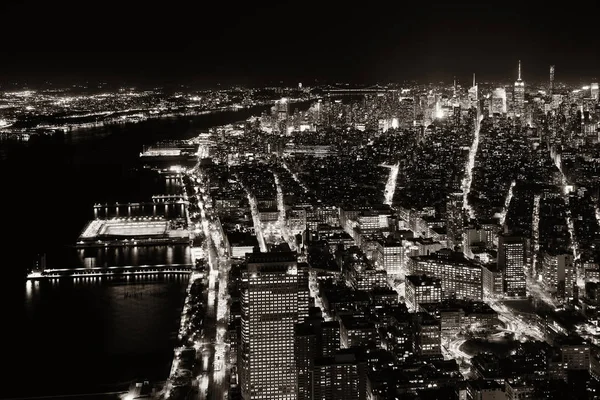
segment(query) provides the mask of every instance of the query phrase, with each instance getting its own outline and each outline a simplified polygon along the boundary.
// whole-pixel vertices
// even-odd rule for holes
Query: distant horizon
[[[400,80],[332,79],[298,79],[249,81],[248,79],[219,79],[207,83],[205,79],[190,78],[166,79],[146,77],[145,79],[122,77],[123,78],[93,77],[88,78],[82,77],[67,78],[69,77],[28,78],[22,77],[18,78],[0,79],[0,91],[26,89],[43,90],[53,88],[59,89],[82,88],[95,89],[105,86],[110,89],[124,88],[128,86],[147,90],[154,89],[167,89],[172,90],[179,87],[187,89],[202,90],[209,90],[228,89],[236,87],[251,88],[264,88],[271,87],[294,88],[300,83],[305,87],[348,85],[359,87],[365,86],[414,84],[421,85],[452,85],[455,79],[458,86],[464,87],[472,87],[472,75],[468,77],[452,76],[441,79],[426,79],[408,78]],[[597,77],[583,75],[576,78],[565,78],[555,77],[555,85],[564,85],[568,86],[587,85],[600,81]],[[489,84],[510,85],[516,80],[509,77],[495,78],[476,73],[476,83],[485,85]],[[549,77],[544,79],[540,77],[528,79],[525,75],[522,80],[529,86],[543,86],[549,82]]]

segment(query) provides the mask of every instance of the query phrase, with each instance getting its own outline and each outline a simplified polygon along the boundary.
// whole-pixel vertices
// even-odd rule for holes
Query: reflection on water
[[[161,381],[168,373],[186,287],[188,275],[157,274],[148,276],[132,276],[127,278],[83,277],[74,279],[66,278],[37,282],[27,282],[25,286],[25,325],[23,343],[30,343],[37,370],[45,372],[36,376],[36,385],[23,393],[23,387],[9,387],[7,392],[22,395],[85,393],[119,387],[131,380],[143,377]],[[27,355],[15,369],[28,370],[31,360]],[[59,359],[61,365],[69,365],[69,371],[55,367]]]
[[[2,397],[41,396],[55,394],[103,392],[112,391],[115,382],[124,382],[125,390],[133,377],[163,380],[168,375],[173,349],[172,335],[177,331],[187,280],[184,276],[157,276],[149,278],[137,277],[112,281],[98,278],[65,279],[35,283],[9,282],[24,290],[23,324],[8,320],[5,331],[14,332],[15,339],[6,343],[19,351],[8,351],[7,367],[3,373]],[[61,268],[144,264],[189,263],[190,257],[188,246],[158,247],[128,247],[89,249],[82,251],[71,248],[86,222],[93,217],[94,203],[146,202],[155,194],[177,194],[181,191],[178,179],[166,181],[139,169],[139,153],[143,146],[162,140],[186,139],[212,127],[243,120],[268,110],[270,105],[239,112],[228,112],[201,116],[155,120],[133,125],[108,126],[98,130],[74,133],[72,142],[60,143],[50,139],[28,144],[26,152],[6,153],[7,159],[3,183],[18,195],[20,211],[14,209],[14,196],[4,196],[11,225],[5,224],[22,253],[23,273],[37,254],[47,253],[47,268]],[[31,236],[32,226],[40,226],[52,233],[39,240],[22,240]],[[39,193],[49,193],[44,198],[44,208],[39,205]],[[87,140],[76,140],[77,134]],[[30,168],[41,164],[45,168]],[[24,380],[32,384],[21,385]]]
[[[189,264],[191,261],[191,250],[189,246],[185,245],[165,245],[163,246],[132,246],[110,247],[99,247],[79,249],[77,251],[79,267],[96,267],[152,265],[167,264]]]

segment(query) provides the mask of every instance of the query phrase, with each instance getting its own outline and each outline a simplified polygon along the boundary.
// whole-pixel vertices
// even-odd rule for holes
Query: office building
[[[411,310],[418,311],[420,304],[428,304],[441,302],[442,298],[442,284],[440,279],[423,275],[410,275],[406,277],[405,285],[406,285],[405,295],[407,307]]]
[[[503,295],[504,291],[504,282],[502,270],[500,270],[497,264],[487,264],[487,265],[482,266],[483,293],[485,298],[495,298]]]
[[[467,387],[467,399],[472,400],[506,400],[506,395],[503,386],[494,380],[489,380],[479,379],[477,380],[473,380],[468,382]]]
[[[514,110],[515,116],[520,117],[524,116],[525,110],[524,102],[525,88],[523,80],[521,78],[521,62],[519,59],[518,72],[518,78],[516,82],[515,80],[514,87],[513,97],[514,105]]]
[[[241,325],[241,347],[239,353],[239,368],[241,392],[243,400],[260,399],[270,399],[293,400],[297,399],[297,376],[295,356],[295,326],[298,321],[298,268],[295,254],[290,252],[278,252],[274,253],[251,253],[246,256],[247,270],[243,275]]]
[[[476,82],[475,73],[473,73],[473,83],[471,87],[469,88],[468,93],[469,102],[471,107],[477,107],[478,99],[479,101],[478,94],[478,87]]]
[[[552,96],[554,89],[554,83],[555,67],[554,65],[550,65],[550,75],[549,86],[548,95]]]
[[[334,356],[320,358],[315,361],[314,386],[313,399],[326,400],[367,400],[367,364],[355,349],[347,349],[338,351]]]
[[[560,349],[561,361],[567,370],[576,371],[589,371],[591,360],[591,348],[589,344],[585,342],[581,338],[575,337],[566,337],[560,339],[557,344]]]
[[[502,115],[507,113],[507,98],[506,89],[503,87],[499,88],[495,88],[493,92],[491,97],[491,101],[490,114],[498,114]]]
[[[524,238],[517,236],[512,236],[509,234],[500,234],[498,240],[498,267],[502,272],[504,280],[504,292],[506,296],[513,297],[526,297],[526,276],[525,271],[526,265],[525,261],[526,259],[525,242]]]
[[[592,83],[590,87],[590,97],[594,100],[598,101],[600,99],[599,96],[599,85],[596,81],[595,83]]]
[[[575,276],[574,259],[572,254],[553,254],[545,253],[542,263],[543,269],[542,275],[543,283],[546,289],[560,299],[569,299],[573,297],[573,288],[575,280]]]
[[[480,264],[472,260],[465,258],[463,253],[458,252],[454,252],[448,249],[442,249],[434,254],[426,256],[421,256],[411,257],[409,270],[412,275],[426,275],[440,279],[442,286],[442,295],[444,299],[448,299],[452,298],[463,299],[482,300],[483,294],[482,268]]]
[[[324,321],[320,309],[316,308],[311,308],[310,315],[303,323],[296,326],[295,346],[296,358],[296,364],[298,376],[298,400],[306,400],[313,399],[314,383],[314,368],[316,359],[324,357],[333,357],[340,348],[340,341],[339,322],[335,321]]]
[[[413,346],[413,354],[418,357],[426,359],[441,359],[442,355],[441,350],[441,324],[439,320],[435,318],[427,312],[420,312],[412,314],[413,320],[413,331],[414,335]]]
[[[391,236],[386,239],[378,240],[376,244],[376,259],[377,265],[383,268],[389,276],[399,277],[400,276],[405,265],[405,251],[404,246],[401,240],[393,239]]]

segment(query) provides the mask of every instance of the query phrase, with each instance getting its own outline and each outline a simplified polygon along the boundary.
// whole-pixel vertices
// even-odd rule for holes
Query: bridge
[[[194,264],[158,264],[156,265],[120,266],[103,267],[81,268],[59,269],[45,269],[41,271],[35,271],[28,274],[26,278],[29,281],[37,281],[50,279],[67,278],[104,277],[122,277],[136,275],[174,274],[190,274],[194,267]]]

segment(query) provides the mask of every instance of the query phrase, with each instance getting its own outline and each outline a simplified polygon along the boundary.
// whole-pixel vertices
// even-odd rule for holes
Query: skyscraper
[[[599,101],[599,84],[596,82],[592,83],[591,82],[590,90],[590,94],[591,98],[597,101],[598,99]]]
[[[475,74],[474,72],[473,74],[473,82],[472,86],[468,91],[468,95],[471,107],[477,107],[478,97],[478,87],[476,83]]]
[[[241,346],[239,355],[240,381],[243,400],[264,399],[296,400],[297,376],[295,358],[295,343],[294,339],[295,325],[298,320],[298,269],[295,254],[291,252],[278,252],[276,253],[256,253],[246,254],[247,270],[244,274],[244,286],[242,290]]]
[[[554,81],[555,67],[554,65],[550,65],[550,72],[549,91],[549,95],[551,95],[553,94],[554,86]]]
[[[554,254],[546,253],[542,261],[543,271],[542,277],[545,288],[551,293],[556,295],[556,297],[563,300],[571,298],[573,295],[573,285],[575,278],[574,260],[572,255],[563,253],[559,254]]]
[[[276,122],[276,127],[279,133],[286,133],[289,115],[289,104],[287,98],[282,98],[277,101],[273,109]]]
[[[501,234],[498,240],[498,266],[503,273],[504,279],[504,291],[507,296],[514,297],[526,297],[525,253],[525,242],[522,237],[514,236],[507,234]]]
[[[493,93],[491,98],[492,102],[490,110],[491,114],[507,114],[507,96],[505,88],[501,87],[503,88],[498,88],[494,89]]]
[[[515,80],[514,87],[514,96],[513,94],[514,102],[514,110],[515,116],[520,117],[524,115],[524,94],[525,90],[524,87],[524,83],[521,78],[521,62],[519,59],[518,70],[518,78],[516,82]]]

